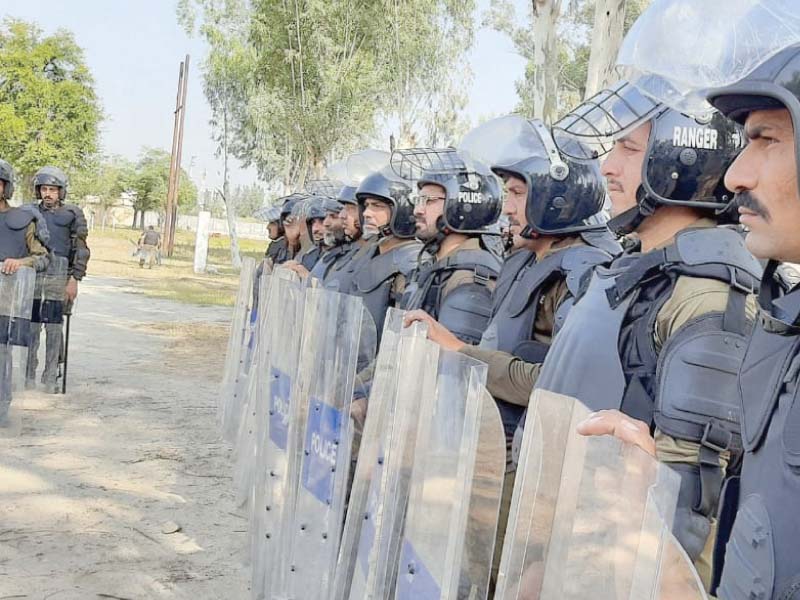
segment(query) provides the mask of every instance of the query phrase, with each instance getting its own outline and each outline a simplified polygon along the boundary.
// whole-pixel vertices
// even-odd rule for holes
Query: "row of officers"
[[[525,411],[532,389],[540,388],[578,398],[595,413],[579,430],[586,435],[615,435],[640,446],[677,471],[682,482],[674,533],[695,564],[707,589],[722,598],[800,598],[800,556],[793,544],[800,534],[800,401],[795,402],[800,366],[800,293],[785,263],[800,262],[800,129],[800,58],[800,45],[774,55],[745,80],[708,97],[716,112],[698,119],[661,104],[623,80],[586,101],[550,127],[514,115],[495,119],[471,131],[457,148],[395,150],[386,164],[334,193],[293,193],[266,215],[271,241],[266,258],[319,280],[326,288],[360,296],[380,331],[388,307],[408,309],[407,322],[427,321],[431,339],[446,349],[464,353],[489,365],[487,387],[499,406],[507,438],[508,455],[501,521],[507,517]]]
[[[36,387],[41,332],[45,331],[45,359],[40,382],[46,392],[53,393],[64,391],[63,366],[66,351],[63,330],[65,315],[69,315],[78,293],[78,285],[86,274],[90,253],[87,243],[88,227],[81,207],[66,202],[68,182],[66,174],[59,168],[48,166],[42,168],[33,176],[33,187],[36,201],[16,207],[11,206],[10,201],[14,195],[15,173],[9,162],[0,159],[0,277],[11,276],[23,267],[33,268],[37,273],[36,293],[30,318],[30,327],[23,340],[17,339],[20,329],[9,311],[10,306],[0,306],[0,349],[16,345],[28,346],[28,358],[26,363],[25,384],[28,389]],[[6,419],[11,401],[11,372],[10,353],[4,352],[0,372],[0,427]],[[3,298],[4,302],[11,304],[10,298]]]

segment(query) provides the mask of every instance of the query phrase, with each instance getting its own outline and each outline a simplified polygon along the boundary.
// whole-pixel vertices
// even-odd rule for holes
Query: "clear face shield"
[[[796,0],[654,0],[625,37],[617,59],[618,73],[647,96],[692,116],[707,114],[711,109],[705,98],[710,89],[728,86],[740,80],[769,58],[784,49],[800,42],[800,11]]]
[[[577,160],[592,160],[606,155],[613,148],[614,142],[658,114],[664,108],[661,104],[644,94],[626,81],[621,81],[599,92],[572,110],[553,125],[553,138],[561,153]]]

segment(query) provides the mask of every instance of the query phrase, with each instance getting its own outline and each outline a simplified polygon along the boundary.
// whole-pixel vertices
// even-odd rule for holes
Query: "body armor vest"
[[[322,254],[322,250],[320,246],[316,246],[307,252],[300,258],[300,262],[308,271],[312,270],[319,260]]]
[[[283,236],[277,240],[272,241],[267,248],[265,254],[265,258],[270,259],[273,265],[278,265],[284,263],[288,258],[288,250],[286,240]]]
[[[442,259],[417,268],[412,274],[401,301],[401,307],[405,310],[422,309],[436,319],[462,341],[469,344],[478,344],[491,315],[492,291],[489,287],[489,283],[496,280],[501,269],[501,261],[489,251],[481,249],[461,249]],[[452,275],[459,271],[472,273],[472,280],[450,290],[448,294],[444,295],[445,288]]]
[[[361,267],[367,263],[372,256],[372,250],[370,244],[363,245],[352,243],[350,247],[349,251],[332,265],[323,281],[323,287],[330,290],[345,293],[354,293],[354,279]]]
[[[30,223],[34,221],[34,217],[33,213],[17,208],[12,208],[5,212],[0,212],[0,261],[10,258],[26,258],[30,253],[27,244],[26,235],[26,231]]]
[[[346,259],[345,258],[351,250],[350,244],[340,244],[323,253],[311,271],[311,275],[323,282],[331,270],[339,261]]]
[[[400,275],[409,276],[417,264],[417,258],[422,247],[418,242],[405,242],[384,253],[379,253],[379,243],[372,243],[364,256],[365,261],[359,260],[359,269],[354,275],[352,293],[361,297],[375,324],[379,339],[381,335],[386,312],[388,308],[396,305],[400,298],[395,296],[392,289],[396,277]]]
[[[772,294],[762,294],[760,316],[749,342],[739,376],[738,389],[742,410],[742,438],[745,451],[740,486],[738,511],[727,547],[721,581],[717,594],[720,599],[757,598],[761,600],[800,600],[800,555],[797,551],[797,541],[800,537],[800,520],[797,516],[797,508],[800,503],[800,399],[798,395],[798,379],[800,375],[800,289],[795,289],[776,300]],[[764,293],[768,283],[765,276]]]
[[[50,235],[49,249],[56,255],[69,258],[72,250],[72,236],[74,232],[74,224],[77,217],[74,211],[73,205],[60,205],[50,210],[46,209],[40,203],[39,208],[48,228]],[[145,234],[145,240],[147,240],[147,234]]]
[[[677,235],[674,245],[644,254],[624,254],[607,268],[598,266],[552,346],[536,387],[576,397],[592,410],[615,409],[646,422],[672,437],[700,444],[699,465],[677,464],[673,467],[683,479],[675,521],[675,534],[692,559],[696,559],[704,548],[710,528],[709,518],[716,511],[723,482],[719,453],[739,448],[739,410],[735,398],[736,374],[741,363],[748,326],[745,314],[746,295],[756,290],[762,267],[745,249],[743,239],[736,231],[722,228],[685,230]],[[707,313],[685,324],[657,352],[654,337],[657,316],[681,276],[718,280],[730,286],[728,305],[724,313]]]
[[[572,304],[572,296],[578,293],[583,275],[599,264],[607,263],[622,250],[609,231],[605,231],[603,235],[584,237],[585,241],[594,245],[577,245],[558,250],[537,263],[535,254],[526,250],[520,250],[511,255],[503,266],[495,293],[491,321],[480,342],[482,348],[507,352],[529,363],[542,363],[546,357],[549,346],[533,339],[534,326],[542,295],[553,283],[565,279],[571,296],[563,302],[556,316],[556,326],[560,326]],[[496,399],[507,437],[510,441],[525,410],[523,406]]]

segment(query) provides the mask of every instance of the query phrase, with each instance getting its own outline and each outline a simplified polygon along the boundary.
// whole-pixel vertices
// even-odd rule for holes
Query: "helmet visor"
[[[254,212],[254,217],[268,223],[280,220],[281,208],[282,207],[273,205],[274,206],[265,206],[258,209]]]
[[[492,168],[514,165],[524,159],[536,157],[548,158],[548,153],[534,125],[528,120],[518,115],[507,115],[486,122],[467,133],[458,146],[459,151],[464,155],[468,155]]]
[[[621,81],[616,84],[599,92],[575,108],[553,125],[553,134],[556,144],[563,155],[579,160],[589,160],[603,156],[611,150],[616,139],[622,137],[649,119],[658,111],[661,105],[642,93],[627,82]]]
[[[710,89],[730,85],[740,80],[769,58],[784,49],[800,42],[800,13],[797,0],[654,0],[650,6],[637,20],[624,40],[617,59],[617,71],[645,94],[682,112],[694,115],[708,114],[710,107],[704,98]]]
[[[352,187],[357,187],[360,182],[371,173],[382,170],[389,162],[389,153],[380,150],[372,149],[366,149],[352,154],[346,158],[335,163],[329,167],[326,172],[329,178],[342,182],[347,186]]]

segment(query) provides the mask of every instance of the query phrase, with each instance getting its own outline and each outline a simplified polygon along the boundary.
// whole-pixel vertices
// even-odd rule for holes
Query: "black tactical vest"
[[[323,282],[329,273],[339,261],[344,260],[351,250],[350,244],[340,244],[323,253],[311,271],[311,275]]]
[[[499,258],[485,249],[462,249],[454,252],[441,260],[435,261],[417,268],[411,275],[402,299],[400,305],[405,310],[422,309],[436,319],[462,341],[469,344],[478,344],[491,316],[492,292],[488,285],[497,279],[502,264]],[[444,290],[452,275],[456,272],[472,272],[472,281],[456,287],[445,296]]]
[[[728,228],[682,230],[672,246],[642,254],[624,254],[608,267],[597,267],[550,349],[536,387],[579,398],[590,410],[617,409],[673,437],[700,444],[700,465],[673,465],[683,480],[674,532],[691,558],[696,559],[703,549],[709,532],[709,518],[716,511],[722,482],[719,453],[739,449],[739,408],[735,398],[736,375],[744,353],[745,338],[749,330],[745,312],[745,297],[756,290],[761,273],[760,263],[747,252],[741,234]],[[730,286],[728,305],[724,313],[707,313],[685,324],[657,352],[654,339],[657,314],[671,295],[678,278],[684,276],[718,280]]]
[[[73,205],[60,205],[50,210],[46,209],[43,204],[39,204],[39,209],[47,225],[50,235],[50,241],[49,246],[51,251],[58,256],[69,257],[72,249],[72,243],[71,238],[73,234],[76,216]]]
[[[265,253],[265,258],[271,260],[273,265],[278,265],[288,261],[288,252],[286,239],[282,237],[277,240],[271,241]]]
[[[745,452],[740,484],[738,512],[726,550],[721,582],[716,594],[722,600],[757,598],[761,600],[800,600],[800,553],[797,548],[800,537],[800,406],[798,383],[800,376],[800,288],[796,287],[784,296],[776,299],[772,293],[761,293],[759,320],[749,341],[740,373],[738,387],[742,410],[742,439]],[[766,275],[762,291],[774,286]]]
[[[379,242],[372,242],[364,255],[364,260],[359,260],[358,270],[354,275],[352,293],[361,297],[365,306],[373,318],[379,338],[382,332],[385,314],[389,307],[396,306],[400,298],[395,296],[392,289],[396,277],[403,274],[407,279],[417,264],[417,259],[422,247],[420,243],[408,242],[404,243],[384,253],[379,253]]]
[[[300,258],[300,262],[308,271],[312,270],[319,260],[322,254],[322,250],[320,246],[315,246],[307,252]]]
[[[10,258],[26,258],[30,253],[27,245],[26,236],[26,232],[27,228],[34,219],[34,214],[20,208],[12,208],[5,212],[0,212],[0,261]]]

